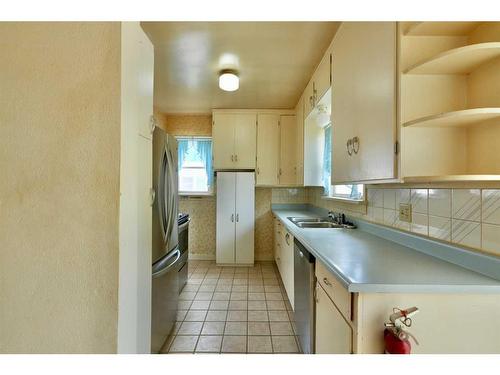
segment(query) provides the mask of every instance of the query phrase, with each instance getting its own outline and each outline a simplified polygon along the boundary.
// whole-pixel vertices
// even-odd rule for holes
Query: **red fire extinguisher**
[[[390,322],[385,324],[384,336],[385,350],[387,354],[411,354],[411,349],[410,336],[418,346],[418,342],[412,334],[406,331],[403,327],[408,328],[412,326],[412,320],[410,317],[418,312],[418,307],[410,307],[412,308],[404,309],[394,308],[393,312],[390,316]]]

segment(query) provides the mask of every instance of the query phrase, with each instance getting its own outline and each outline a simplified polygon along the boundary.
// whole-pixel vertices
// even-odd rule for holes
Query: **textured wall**
[[[120,150],[120,25],[116,23],[0,23],[0,175],[0,352],[50,353],[81,352],[115,352],[117,327],[119,176]]]

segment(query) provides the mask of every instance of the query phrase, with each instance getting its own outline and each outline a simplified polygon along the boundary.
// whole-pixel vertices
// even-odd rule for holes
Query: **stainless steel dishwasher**
[[[314,347],[315,337],[314,333],[315,327],[315,307],[314,298],[315,276],[315,259],[313,255],[305,249],[301,243],[295,239],[294,244],[294,320],[296,327],[298,339],[301,349],[304,354],[310,354],[314,353]]]

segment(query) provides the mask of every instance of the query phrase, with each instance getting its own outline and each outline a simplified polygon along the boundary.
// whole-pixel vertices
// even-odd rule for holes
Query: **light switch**
[[[412,213],[412,205],[410,204],[400,203],[399,206],[399,220],[402,221],[411,223]]]

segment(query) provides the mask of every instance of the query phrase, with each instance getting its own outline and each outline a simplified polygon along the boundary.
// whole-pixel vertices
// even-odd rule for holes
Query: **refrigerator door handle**
[[[163,263],[158,271],[154,269],[159,266],[153,266],[153,268],[152,277],[155,278],[160,277],[166,273],[177,263],[180,258],[181,254],[180,250],[177,248],[173,253],[159,263]],[[163,264],[165,262],[166,262],[175,257],[175,258],[172,262],[168,262],[167,266]]]

